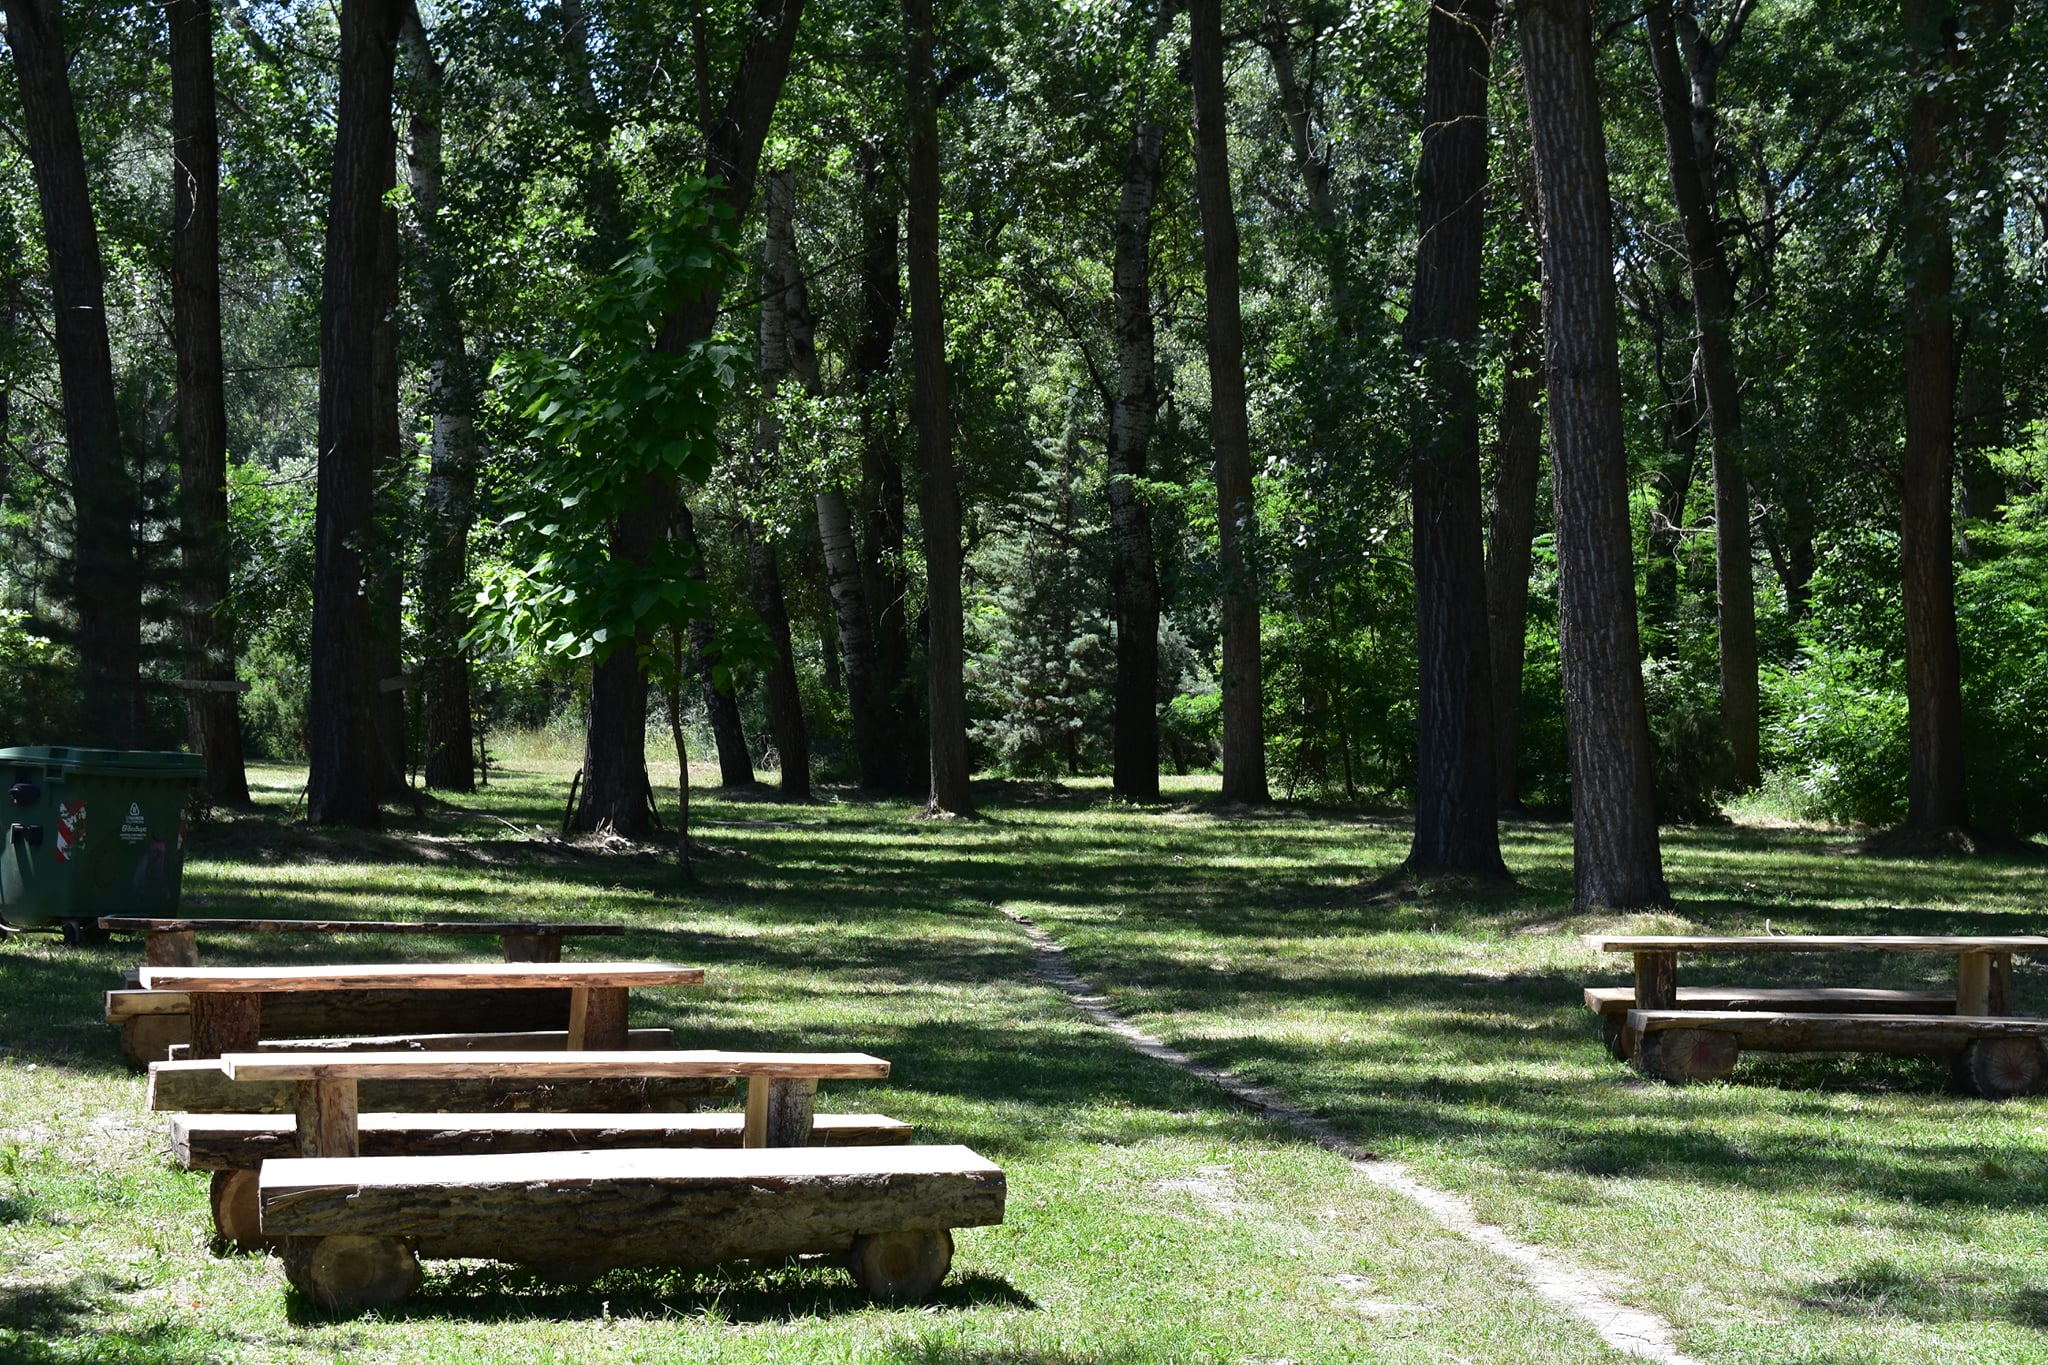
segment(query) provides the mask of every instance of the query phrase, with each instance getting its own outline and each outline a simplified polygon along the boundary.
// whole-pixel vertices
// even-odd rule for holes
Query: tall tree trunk
[[[1112,579],[1117,631],[1117,654],[1113,730],[1113,791],[1131,800],[1152,801],[1159,796],[1159,586],[1154,557],[1150,504],[1138,485],[1147,475],[1149,436],[1158,402],[1150,271],[1153,211],[1160,184],[1164,128],[1147,116],[1132,131],[1115,231],[1113,277],[1117,356],[1117,389],[1111,404],[1108,458],[1108,495],[1115,548]]]
[[[1940,86],[1954,51],[1954,9],[1948,0],[1902,0],[1901,13],[1912,85],[1903,201],[1906,308],[1904,355],[1905,440],[1900,474],[1903,611],[1906,633],[1909,748],[1908,824],[1925,830],[1967,823],[1959,654],[1954,599],[1953,499],[1956,371],[1951,297],[1955,271],[1947,198],[1949,163],[1945,140],[1954,117],[1954,105]]]
[[[234,644],[220,610],[228,592],[225,406],[221,338],[218,231],[219,148],[213,76],[213,0],[171,0],[167,7],[172,85],[173,181],[173,300],[177,379],[177,419],[180,449],[180,536],[184,593],[183,630],[188,680],[232,684],[236,677]],[[186,693],[189,742],[206,760],[205,794],[213,803],[249,806],[237,694],[227,690],[194,690]]]
[[[698,616],[689,625],[690,652],[713,735],[720,768],[720,786],[733,790],[753,787],[756,782],[735,692],[729,683],[721,684],[716,677],[721,659],[716,643],[716,623],[710,616]],[[691,561],[690,576],[702,582],[708,581],[707,561],[698,536],[694,517],[686,504],[675,507],[676,525],[675,538],[683,545]]]
[[[1690,72],[1681,58],[1671,0],[1648,0],[1646,11],[1648,37],[1666,143],[1669,176],[1687,247],[1700,351],[1700,373],[1710,429],[1715,487],[1716,562],[1722,719],[1733,751],[1737,786],[1749,790],[1760,781],[1758,657],[1748,485],[1745,468],[1738,377],[1733,340],[1734,293],[1722,227],[1714,206],[1712,133],[1714,76],[1722,48],[1698,40],[1689,45],[1697,56]],[[1706,146],[1695,132],[1704,129]]]
[[[784,85],[804,0],[756,0],[744,31],[749,34],[724,111],[705,130],[705,174],[718,180],[713,192],[742,218],[751,203],[761,150]],[[626,642],[594,672],[584,764],[585,784],[574,822],[584,830],[606,824],[634,838],[645,831],[648,792],[645,774],[646,683],[635,642]],[[608,553],[632,561],[643,560],[656,540],[679,525],[679,491],[671,480],[647,480],[640,509],[613,528]],[[662,351],[680,354],[710,337],[722,305],[723,291],[713,288],[665,318],[657,344]]]
[[[1575,852],[1575,903],[1579,908],[1628,908],[1667,903],[1654,806],[1648,730],[1641,679],[1618,358],[1608,178],[1588,0],[1525,0],[1518,23],[1541,212],[1546,370],[1560,582],[1560,641],[1569,737]]]
[[[1485,563],[1497,809],[1506,814],[1524,810],[1519,798],[1518,765],[1529,581],[1542,459],[1544,385],[1541,306],[1534,280],[1518,277],[1503,377]],[[1500,126],[1504,164],[1510,168],[1517,191],[1510,210],[1512,229],[1528,247],[1536,246],[1538,215],[1533,167],[1523,122],[1509,113]],[[1513,44],[1510,20],[1503,14],[1492,31],[1496,47]]]
[[[379,249],[383,189],[392,177],[395,155],[392,109],[394,49],[400,16],[398,0],[343,0],[340,13],[340,63],[335,148],[322,285],[317,506],[308,737],[311,754],[307,814],[313,823],[376,827],[381,823],[372,623],[363,584],[371,569],[364,552],[374,537],[374,454],[377,438],[375,343],[381,301]]]
[[[5,12],[48,254],[68,464],[74,500],[74,549],[70,595],[77,614],[81,740],[92,745],[132,747],[140,718],[141,605],[135,546],[138,493],[118,424],[105,304],[103,268],[56,0],[6,0]]]
[[[402,35],[413,71],[409,169],[421,261],[418,276],[429,368],[426,402],[433,422],[424,514],[424,536],[418,568],[425,657],[422,662],[425,786],[464,793],[475,788],[470,662],[463,638],[470,625],[467,538],[474,516],[478,444],[475,425],[475,379],[467,351],[461,308],[454,291],[455,261],[439,221],[444,164],[441,118],[444,73],[414,6],[409,4]]]
[[[1522,685],[1526,647],[1526,625],[1537,494],[1542,462],[1543,417],[1542,410],[1543,375],[1540,303],[1532,293],[1517,300],[1504,375],[1485,567],[1493,717],[1496,807],[1501,812],[1520,812],[1518,769]]]
[[[379,309],[373,332],[372,380],[375,402],[373,465],[376,531],[366,584],[370,609],[379,795],[386,799],[411,797],[407,758],[407,707],[403,673],[403,627],[404,551],[394,534],[404,520],[404,457],[399,405],[401,371],[398,320],[400,250],[397,208],[387,202],[380,215],[378,250]],[[394,165],[386,180],[386,195],[396,184],[394,143]]]
[[[862,787],[887,790],[894,765],[887,751],[888,711],[879,689],[859,557],[854,536],[852,510],[842,489],[830,483],[821,486],[815,498],[820,541],[837,635],[838,654],[845,672],[845,684]]]
[[[1425,398],[1411,454],[1419,673],[1417,813],[1408,865],[1414,872],[1506,876],[1497,836],[1492,692],[1482,537],[1477,358],[1488,153],[1488,87],[1494,0],[1451,0],[1428,11],[1424,117],[1419,170],[1420,225],[1408,340],[1421,365]]]
[[[1203,245],[1207,324],[1206,331],[1221,554],[1223,801],[1258,803],[1268,800],[1263,718],[1263,694],[1254,492],[1250,456],[1240,303],[1239,244],[1228,162],[1220,0],[1192,0],[1190,7],[1196,176]]]
[[[932,0],[903,0],[906,49],[908,261],[914,376],[913,413],[921,466],[920,506],[925,542],[930,791],[927,812],[972,815],[964,682],[964,622],[960,499],[952,449],[940,259],[940,194],[938,129],[934,65],[936,41]]]
[[[780,386],[791,367],[791,294],[800,308],[804,307],[803,284],[794,253],[794,176],[782,168],[765,176],[766,226],[764,237],[760,347],[761,404],[756,443],[757,471],[771,468],[778,455],[783,428],[776,404]],[[791,800],[807,800],[811,794],[808,742],[794,660],[783,585],[774,545],[759,522],[749,519],[745,527],[750,596],[756,612],[768,631],[776,652],[766,679],[770,715],[780,762],[782,794]]]
[[[861,331],[852,361],[853,383],[860,402],[861,515],[860,568],[870,630],[874,693],[883,723],[877,739],[878,756],[885,761],[868,785],[907,794],[917,790],[923,774],[925,744],[917,689],[910,675],[909,625],[906,616],[907,587],[902,567],[907,522],[901,468],[890,438],[895,413],[890,399],[894,347],[902,310],[899,251],[901,198],[887,165],[883,144],[869,139],[860,148],[862,171]]]

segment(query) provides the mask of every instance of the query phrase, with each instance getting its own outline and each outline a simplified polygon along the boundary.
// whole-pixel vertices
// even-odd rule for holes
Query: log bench
[[[310,1158],[265,1161],[259,1175],[259,1212],[265,1235],[284,1238],[283,1258],[289,1282],[322,1309],[339,1314],[389,1306],[405,1300],[420,1280],[418,1258],[481,1257],[524,1264],[557,1278],[579,1280],[618,1266],[690,1267],[737,1259],[843,1252],[859,1286],[879,1301],[915,1301],[937,1289],[951,1265],[954,1228],[993,1225],[1004,1219],[1004,1172],[964,1146],[783,1148],[731,1151],[580,1151],[521,1155]]]
[[[1958,1077],[1986,1099],[2004,1099],[2041,1090],[2048,1070],[2048,1020],[2007,1016],[1810,1013],[1690,1010],[1629,1010],[1626,1023],[1639,1039],[1632,1064],[1645,1073],[1675,1083],[1726,1078],[1743,1049],[1784,1052],[1847,1051],[1956,1056]]]
[[[432,1152],[530,1152],[585,1146],[578,1137],[617,1131],[618,1138],[591,1146],[720,1146],[731,1133],[731,1146],[808,1146],[817,1134],[814,1100],[820,1078],[880,1078],[889,1074],[889,1062],[858,1052],[642,1052],[278,1052],[239,1054],[183,1068],[186,1073],[210,1067],[232,1085],[291,1087],[291,1119],[236,1113],[229,1121],[188,1111],[172,1116],[172,1149],[189,1168],[213,1171],[213,1226],[222,1239],[249,1247],[262,1241],[256,1220],[256,1168],[265,1156],[343,1156]],[[748,1080],[746,1113],[642,1114],[617,1125],[613,1113],[560,1113],[546,1118],[515,1113],[417,1113],[449,1099],[440,1087],[512,1082],[533,1089],[563,1085],[650,1085],[670,1081],[699,1084]],[[900,1142],[908,1127],[884,1115],[842,1115],[822,1121],[826,1141]],[[380,1087],[380,1098],[404,1113],[381,1113],[368,1141],[358,1111],[362,1087]],[[152,1107],[165,1107],[157,1078],[181,1073],[171,1061],[152,1067]],[[250,1160],[220,1162],[219,1153],[255,1152]],[[190,1161],[194,1137],[211,1165]]]
[[[170,997],[179,995],[190,1017],[190,1057],[208,1058],[257,1046],[273,1003],[340,993],[369,992],[387,995],[417,992],[455,993],[457,1011],[463,996],[475,1001],[472,1019],[490,1008],[489,997],[500,992],[567,992],[566,1028],[570,1047],[623,1048],[629,988],[702,984],[703,968],[669,963],[598,962],[594,963],[400,963],[267,967],[142,967],[138,973],[139,992],[109,992],[108,1017],[178,1007]],[[452,1031],[502,1031],[475,1020],[449,1029],[392,1028],[387,1014],[350,1022],[331,1007],[320,1012],[322,1036]]]
[[[362,1156],[471,1155],[646,1148],[740,1149],[744,1146],[746,1115],[739,1113],[361,1113],[357,1119],[358,1150]],[[212,1173],[210,1203],[217,1238],[241,1250],[264,1245],[258,1215],[256,1175],[263,1162],[300,1156],[297,1117],[279,1114],[175,1114],[169,1119],[172,1156],[184,1169]],[[879,1113],[813,1114],[806,1145],[822,1147],[892,1145],[909,1141],[911,1125]]]
[[[1956,1002],[1954,991],[1917,991],[1852,987],[1712,987],[1680,987],[1675,990],[1676,1007],[1687,1010],[1760,1011],[1783,1013],[1816,1013],[1860,1011],[1872,1013],[1954,1015]],[[1585,987],[1585,1006],[1601,1017],[1604,1042],[1616,1060],[1627,1062],[1633,1054],[1635,1036],[1628,1026],[1627,1015],[1637,1006],[1634,987]]]

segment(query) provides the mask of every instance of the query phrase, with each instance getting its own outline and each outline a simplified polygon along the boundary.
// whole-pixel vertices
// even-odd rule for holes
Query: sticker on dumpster
[[[55,857],[58,862],[66,862],[81,849],[86,827],[86,810],[85,801],[60,801]]]
[[[142,842],[148,838],[147,825],[138,803],[131,803],[130,809],[122,824],[118,837],[124,842]]]

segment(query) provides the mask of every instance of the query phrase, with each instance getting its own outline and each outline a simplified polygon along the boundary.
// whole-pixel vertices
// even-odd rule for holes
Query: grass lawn
[[[99,995],[137,955],[133,943],[75,951],[40,938],[0,944],[0,1361],[791,1360],[1056,1365],[1203,1361],[1619,1361],[1584,1324],[1539,1301],[1510,1271],[1323,1152],[1087,1024],[1035,977],[1029,945],[997,907],[1025,912],[1069,947],[1072,965],[1154,1034],[1287,1094],[1525,1240],[1600,1272],[1630,1300],[1678,1323],[1684,1349],[1713,1362],[2048,1361],[2048,1105],[1953,1099],[1932,1062],[1744,1059],[1733,1084],[1678,1090],[1638,1081],[1604,1054],[1578,988],[1623,973],[1577,945],[1585,929],[2038,931],[2048,869],[1993,859],[1925,865],[1851,857],[1839,832],[1737,828],[1667,832],[1666,857],[1680,912],[1624,925],[1569,917],[1569,829],[1530,823],[1506,832],[1518,891],[1364,890],[1406,851],[1402,822],[1348,811],[1294,809],[1234,818],[1202,811],[1198,783],[1143,811],[1089,786],[992,788],[977,822],[913,822],[910,806],[840,798],[803,807],[698,796],[699,837],[719,849],[686,894],[660,857],[559,855],[509,830],[558,821],[568,768],[531,759],[474,797],[378,836],[315,833],[284,822],[303,772],[257,771],[265,813],[195,830],[185,886],[194,913],[406,918],[454,915],[622,921],[628,937],[570,941],[573,957],[673,957],[713,968],[708,987],[636,993],[632,1023],[673,1025],[688,1046],[862,1048],[895,1062],[890,1083],[827,1085],[821,1107],[882,1110],[919,1124],[921,1140],[967,1142],[1009,1172],[1009,1221],[960,1235],[953,1281],[922,1309],[869,1308],[838,1269],[613,1274],[591,1286],[554,1286],[488,1263],[431,1262],[423,1291],[395,1314],[331,1323],[289,1297],[273,1260],[209,1254],[204,1177],[178,1172],[100,1013]],[[485,956],[490,940],[221,938],[202,945],[210,962]],[[1910,984],[1942,962],[1855,961],[1862,982]],[[1813,962],[1730,964],[1717,978],[1760,984]],[[2044,967],[2021,964],[2018,1008],[2048,1010]]]

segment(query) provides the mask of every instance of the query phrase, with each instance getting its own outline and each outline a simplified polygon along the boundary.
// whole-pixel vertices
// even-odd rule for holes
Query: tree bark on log
[[[1666,145],[1669,177],[1686,242],[1700,352],[1699,369],[1710,431],[1715,488],[1715,536],[1722,718],[1734,757],[1736,786],[1746,791],[1760,781],[1758,654],[1749,499],[1733,329],[1735,306],[1732,276],[1714,191],[1714,90],[1724,44],[1710,44],[1694,31],[1686,51],[1692,62],[1682,61],[1671,0],[1648,0],[1645,15]],[[1731,44],[1740,29],[1732,24],[1723,41]]]
[[[167,7],[172,95],[173,173],[173,301],[177,378],[180,544],[183,585],[182,625],[187,679],[234,681],[236,652],[222,607],[228,593],[225,401],[221,335],[219,261],[219,146],[213,68],[213,0],[171,0]],[[207,760],[203,794],[214,804],[249,807],[238,697],[233,691],[192,691],[185,694],[189,744]]]
[[[395,154],[392,109],[395,43],[401,14],[398,0],[343,0],[340,10],[340,63],[334,159],[322,284],[319,421],[311,684],[308,715],[310,762],[307,810],[311,823],[376,827],[381,825],[373,625],[362,585],[373,567],[364,552],[374,539],[374,454],[377,438],[375,337],[381,294],[378,284],[383,190],[392,178]]]
[[[1108,454],[1108,497],[1115,548],[1112,579],[1117,633],[1116,674],[1113,719],[1113,791],[1131,800],[1152,801],[1159,796],[1159,586],[1153,547],[1150,503],[1139,486],[1147,475],[1150,431],[1158,403],[1150,272],[1153,213],[1160,186],[1164,128],[1149,116],[1141,118],[1131,133],[1115,229],[1113,283],[1117,355],[1117,386],[1111,405]]]
[[[439,790],[470,792],[475,784],[470,658],[462,640],[470,625],[467,538],[474,516],[478,451],[475,378],[467,350],[461,305],[455,294],[455,261],[440,220],[444,164],[441,109],[445,75],[413,4],[408,4],[402,34],[411,66],[409,170],[420,259],[418,277],[429,365],[426,405],[433,421],[424,513],[425,533],[418,567],[425,656],[422,662],[425,786]]]
[[[85,743],[120,748],[133,747],[140,719],[141,595],[135,543],[138,490],[118,422],[105,302],[104,271],[56,0],[7,0],[5,8],[29,158],[33,167],[50,272],[53,320],[75,527],[69,594],[76,611],[81,737]]]
[[[1574,821],[1575,903],[1580,909],[1637,907],[1667,903],[1654,806],[1647,721],[1641,677],[1619,371],[1607,163],[1587,0],[1529,0],[1517,15],[1542,225],[1545,354],[1560,583],[1560,649],[1566,699]]]
[[[1424,115],[1418,180],[1420,215],[1416,272],[1406,340],[1420,365],[1424,396],[1410,453],[1419,667],[1417,810],[1407,867],[1419,874],[1508,875],[1499,850],[1490,657],[1482,534],[1477,361],[1488,149],[1490,38],[1497,12],[1493,0],[1453,0],[1428,9]]]
[[[1955,105],[1941,87],[1954,55],[1953,5],[1946,0],[1902,0],[1901,16],[1912,83],[1904,180],[1902,261],[1905,278],[1904,406],[1905,436],[1899,479],[1903,614],[1906,635],[1909,756],[1907,824],[1934,830],[1967,824],[1959,652],[1954,597],[1953,495],[1955,450],[1954,254],[1947,198],[1950,159],[1946,145]]]
[[[926,810],[929,814],[972,815],[964,677],[964,620],[960,496],[953,454],[940,257],[940,194],[937,96],[934,67],[937,40],[932,0],[903,0],[906,58],[908,275],[914,372],[913,408],[921,475],[920,501],[926,558],[927,700],[930,784]]]
[[[1231,802],[1264,803],[1269,799],[1265,759],[1261,642],[1254,489],[1250,456],[1240,300],[1239,237],[1235,218],[1228,158],[1220,0],[1192,0],[1190,7],[1196,176],[1203,247],[1207,320],[1206,339],[1210,385],[1221,564],[1223,776],[1220,798]]]

